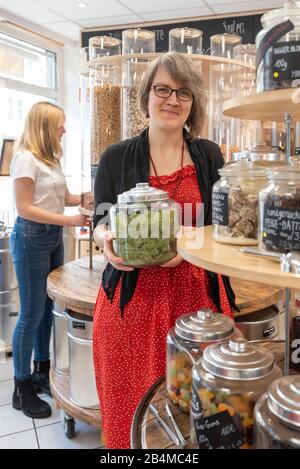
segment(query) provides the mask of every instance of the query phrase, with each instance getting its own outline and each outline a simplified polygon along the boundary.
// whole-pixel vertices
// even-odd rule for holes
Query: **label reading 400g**
[[[300,79],[300,41],[293,41],[289,42],[284,42],[276,43],[273,48],[273,76],[277,82],[283,80],[291,80]]]

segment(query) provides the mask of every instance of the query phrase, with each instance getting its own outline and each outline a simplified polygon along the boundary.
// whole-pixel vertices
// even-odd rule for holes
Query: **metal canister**
[[[69,311],[68,316],[69,357],[70,399],[77,405],[86,408],[99,408],[99,402],[97,394],[94,371],[92,348],[92,340],[93,318],[77,313]]]
[[[236,318],[235,319],[236,326],[240,329],[244,336],[247,340],[252,342],[256,341],[271,340],[278,338],[279,326],[279,322],[280,314],[278,308],[274,305],[252,312]]]

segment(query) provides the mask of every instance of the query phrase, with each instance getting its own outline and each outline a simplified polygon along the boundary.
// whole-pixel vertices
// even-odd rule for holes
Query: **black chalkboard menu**
[[[209,19],[192,21],[188,21],[150,26],[141,24],[140,27],[154,31],[156,34],[156,52],[166,52],[168,49],[169,35],[169,31],[174,28],[183,27],[190,27],[202,30],[203,32],[203,53],[209,54],[210,37],[215,34],[228,33],[241,35],[243,43],[254,43],[256,35],[262,27],[260,21],[261,15],[250,15],[248,16],[241,16],[225,18]],[[98,35],[106,35],[122,39],[122,31],[128,28],[122,28],[124,29],[98,30],[82,32],[82,47],[88,46],[89,38]]]

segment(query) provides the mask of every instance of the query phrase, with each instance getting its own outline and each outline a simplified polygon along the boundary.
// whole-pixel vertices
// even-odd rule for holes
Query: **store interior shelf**
[[[237,60],[214,56],[197,54],[189,54],[188,57],[197,65],[201,66],[201,72],[204,82],[208,83],[210,68],[212,66],[219,66],[222,71],[230,71],[231,73],[238,72],[242,69],[243,70],[255,71],[255,68],[252,64]],[[89,68],[92,68],[104,66],[120,66],[124,63],[130,61],[151,61],[163,54],[159,53],[145,53],[143,54],[126,54],[122,55],[106,56],[84,63],[81,67],[81,73],[87,72]]]
[[[219,243],[213,240],[212,235],[212,226],[207,227],[187,230],[186,234],[178,239],[178,252],[184,259],[193,264],[210,271],[223,274],[245,280],[267,284],[284,288],[300,288],[300,274],[281,272],[279,263],[273,260],[258,257],[242,253],[240,250],[241,246]],[[202,238],[203,243],[201,247]]]
[[[240,119],[269,121],[284,121],[286,113],[292,114],[294,120],[300,120],[300,88],[290,88],[288,89],[284,89],[252,94],[241,97],[231,99],[226,101],[223,106],[223,112],[226,116]]]

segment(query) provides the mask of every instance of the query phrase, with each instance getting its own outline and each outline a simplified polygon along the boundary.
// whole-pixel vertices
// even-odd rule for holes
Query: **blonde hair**
[[[62,148],[60,144],[58,132],[59,123],[62,117],[63,111],[60,107],[48,102],[38,102],[32,106],[26,117],[23,133],[14,145],[14,152],[28,150],[36,157],[50,167],[53,167],[57,165],[62,155]]]
[[[202,79],[194,64],[186,57],[182,54],[175,52],[169,52],[160,56],[151,63],[147,70],[140,86],[138,96],[140,109],[143,114],[148,115],[148,111],[149,93],[155,76],[160,66],[175,80],[191,91],[193,95],[193,101],[190,113],[186,123],[191,137],[199,137],[206,118],[206,111],[207,95],[204,89]]]

